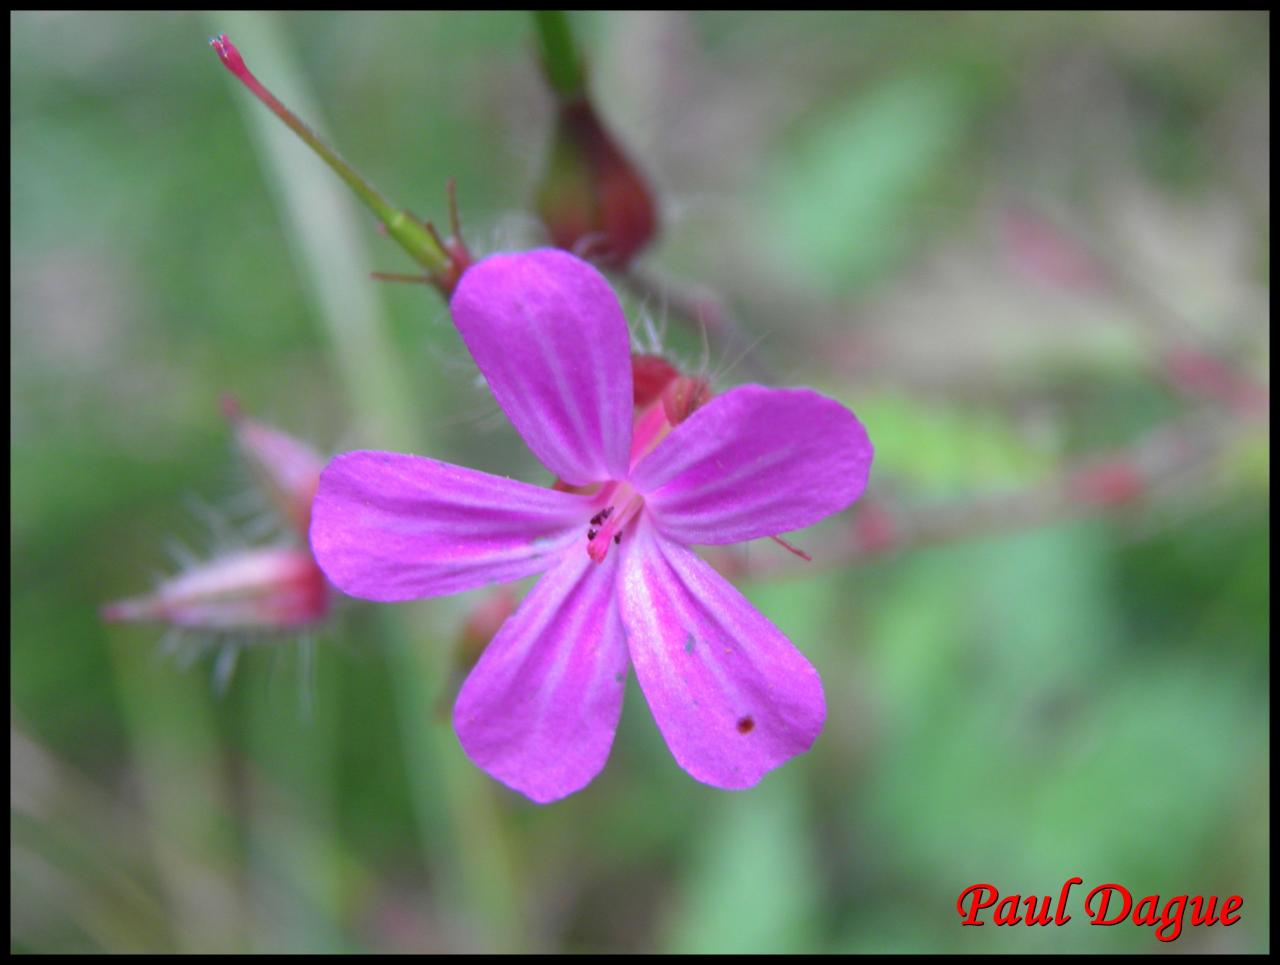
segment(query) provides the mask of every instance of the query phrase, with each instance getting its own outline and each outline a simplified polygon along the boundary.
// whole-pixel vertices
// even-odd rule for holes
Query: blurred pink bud
[[[623,268],[653,237],[656,230],[656,208],[644,179],[604,128],[589,100],[583,95],[560,101],[546,172],[536,193],[535,207],[555,246],[577,252],[606,267]]]
[[[516,594],[509,585],[501,585],[472,609],[465,621],[460,636],[457,662],[466,669],[472,667],[508,617],[515,612],[518,600]]]
[[[853,531],[855,543],[859,551],[868,554],[882,553],[892,548],[899,540],[898,528],[891,514],[878,502],[868,501],[853,518]]]
[[[184,629],[207,631],[286,631],[323,621],[329,610],[329,588],[323,575],[306,549],[268,548],[237,552],[195,566],[160,585],[151,595],[114,602],[103,607],[101,617],[108,622],[157,622]]]
[[[1176,345],[1165,353],[1163,361],[1166,376],[1181,393],[1190,397],[1207,399],[1229,406],[1244,415],[1253,416],[1265,413],[1269,408],[1269,392],[1223,360],[1190,345]]]
[[[1076,501],[1099,506],[1114,506],[1126,503],[1141,496],[1147,486],[1140,471],[1132,462],[1125,460],[1113,460],[1096,464],[1077,471],[1067,480],[1067,495]]]
[[[325,461],[313,448],[282,431],[247,417],[233,397],[223,396],[222,411],[234,427],[236,440],[256,479],[266,492],[273,505],[299,534],[306,538],[310,523],[311,506]]]
[[[1028,208],[1013,206],[1003,212],[1001,225],[1006,254],[1014,268],[1035,281],[1071,290],[1088,290],[1103,287],[1107,274],[1090,252],[1047,219]]]
[[[518,597],[510,585],[501,585],[477,604],[468,614],[459,635],[449,684],[443,688],[435,707],[435,717],[442,722],[447,722],[451,719],[452,705],[464,680],[507,619],[515,612],[518,602]]]

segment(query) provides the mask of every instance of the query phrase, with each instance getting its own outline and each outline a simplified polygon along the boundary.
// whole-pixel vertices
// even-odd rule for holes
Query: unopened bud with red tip
[[[659,399],[670,382],[679,376],[679,370],[660,355],[636,353],[632,355],[633,397],[634,406],[638,410],[647,406]]]
[[[559,101],[546,170],[536,192],[535,207],[554,244],[612,268],[624,268],[655,236],[657,225],[655,204],[645,180],[606,130],[586,94]]]
[[[236,441],[256,480],[266,493],[272,504],[304,540],[308,536],[312,504],[325,461],[311,446],[280,430],[246,416],[235,399],[225,394],[221,401],[222,412],[234,428]]]
[[[181,629],[210,632],[287,632],[322,622],[329,612],[330,592],[327,582],[307,549],[267,548],[238,552],[196,565],[162,584],[150,595],[111,603],[102,608],[101,617],[108,622],[157,622]]]
[[[534,12],[543,73],[557,100],[557,115],[546,170],[536,193],[535,207],[554,244],[613,268],[625,267],[654,236],[657,224],[655,207],[647,183],[602,124],[589,98],[584,61],[575,45],[567,14],[563,11],[538,11]]]

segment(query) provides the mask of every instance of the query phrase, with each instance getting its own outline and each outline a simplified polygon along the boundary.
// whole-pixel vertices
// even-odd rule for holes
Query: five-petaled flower
[[[811,390],[740,386],[714,398],[668,432],[633,431],[633,391],[628,329],[620,305],[605,279],[590,265],[560,250],[490,256],[467,270],[450,302],[455,324],[498,402],[536,457],[573,491],[536,486],[417,456],[359,450],[336,457],[323,472],[312,512],[311,545],[327,577],[348,595],[379,601],[400,601],[449,594],[546,571],[486,649],[459,692],[453,719],[463,749],[487,773],[538,802],[557,800],[584,787],[603,768],[618,724],[629,663],[675,760],[697,780],[723,788],[745,788],[814,742],[826,716],[823,690],[816,669],[739,592],[688,548],[690,544],[729,544],[802,528],[846,507],[863,492],[873,453],[864,429],[848,408]]]

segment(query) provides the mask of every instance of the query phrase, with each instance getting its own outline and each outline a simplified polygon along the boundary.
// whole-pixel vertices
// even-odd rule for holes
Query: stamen
[[[611,495],[610,504],[598,512],[590,521],[592,527],[588,531],[588,555],[597,563],[603,562],[611,544],[616,545],[620,544],[622,531],[638,513],[643,506],[643,497],[628,484],[622,483]]]

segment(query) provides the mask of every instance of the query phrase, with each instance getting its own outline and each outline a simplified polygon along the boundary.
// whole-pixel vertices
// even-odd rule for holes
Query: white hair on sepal
[[[192,631],[173,652],[171,659],[180,671],[187,672],[208,652],[216,648],[218,636],[205,631]]]
[[[530,212],[520,211],[509,211],[498,219],[485,235],[485,240],[479,247],[472,246],[473,261],[478,261],[488,253],[521,251],[548,244],[545,229],[539,219]]]
[[[183,506],[206,527],[211,542],[210,555],[214,556],[247,550],[251,544],[244,534],[238,530],[226,514],[200,497],[189,494],[182,499]]]
[[[239,647],[233,644],[224,644],[215,659],[212,684],[215,694],[220,697],[224,697],[228,689],[236,667],[240,651]]]
[[[228,631],[195,630],[186,628],[169,628],[156,652],[156,660],[172,665],[182,673],[190,672],[199,663],[212,655],[210,686],[215,697],[223,700],[229,692],[244,652],[251,649],[258,650],[287,636],[293,637],[295,646],[273,646],[268,677],[271,682],[292,662],[295,666],[298,680],[298,704],[301,716],[307,722],[312,719],[316,702],[316,667],[318,640],[315,631],[305,630],[284,634],[248,630]]]
[[[178,651],[185,645],[187,635],[174,626],[166,629],[153,655],[157,663],[162,663],[174,657]]]
[[[659,315],[650,310],[649,299],[647,295],[640,302],[636,313],[637,321],[630,331],[633,352],[641,354],[663,355],[665,351],[665,344],[668,321],[668,315],[664,312]]]
[[[267,675],[267,687],[269,696],[275,696],[283,676],[288,672],[287,663],[293,660],[297,678],[297,690],[296,695],[299,718],[306,723],[313,722],[316,703],[316,676],[317,640],[310,632],[304,632],[297,639],[298,646],[289,652],[278,650],[273,652]]]
[[[766,332],[758,335],[740,348],[732,358],[727,355],[713,368],[709,365],[710,359],[709,349],[704,358],[704,364],[699,370],[699,374],[711,385],[723,384],[734,369],[753,353],[758,346],[767,339],[770,333]]]
[[[608,253],[609,239],[607,232],[599,231],[585,233],[576,240],[570,253],[579,258],[595,265],[595,257],[598,255],[602,256]]]
[[[280,535],[283,525],[277,515],[264,509],[263,511],[241,522],[240,527],[243,533],[254,543],[263,542]]]
[[[171,565],[181,571],[187,571],[200,564],[199,556],[184,542],[176,536],[170,534],[164,538],[163,549]],[[169,579],[169,575],[157,571],[152,574],[153,584],[157,585]]]
[[[310,634],[304,634],[299,641],[297,650],[299,662],[299,706],[304,721],[311,722],[314,718],[316,683],[316,642]]]

